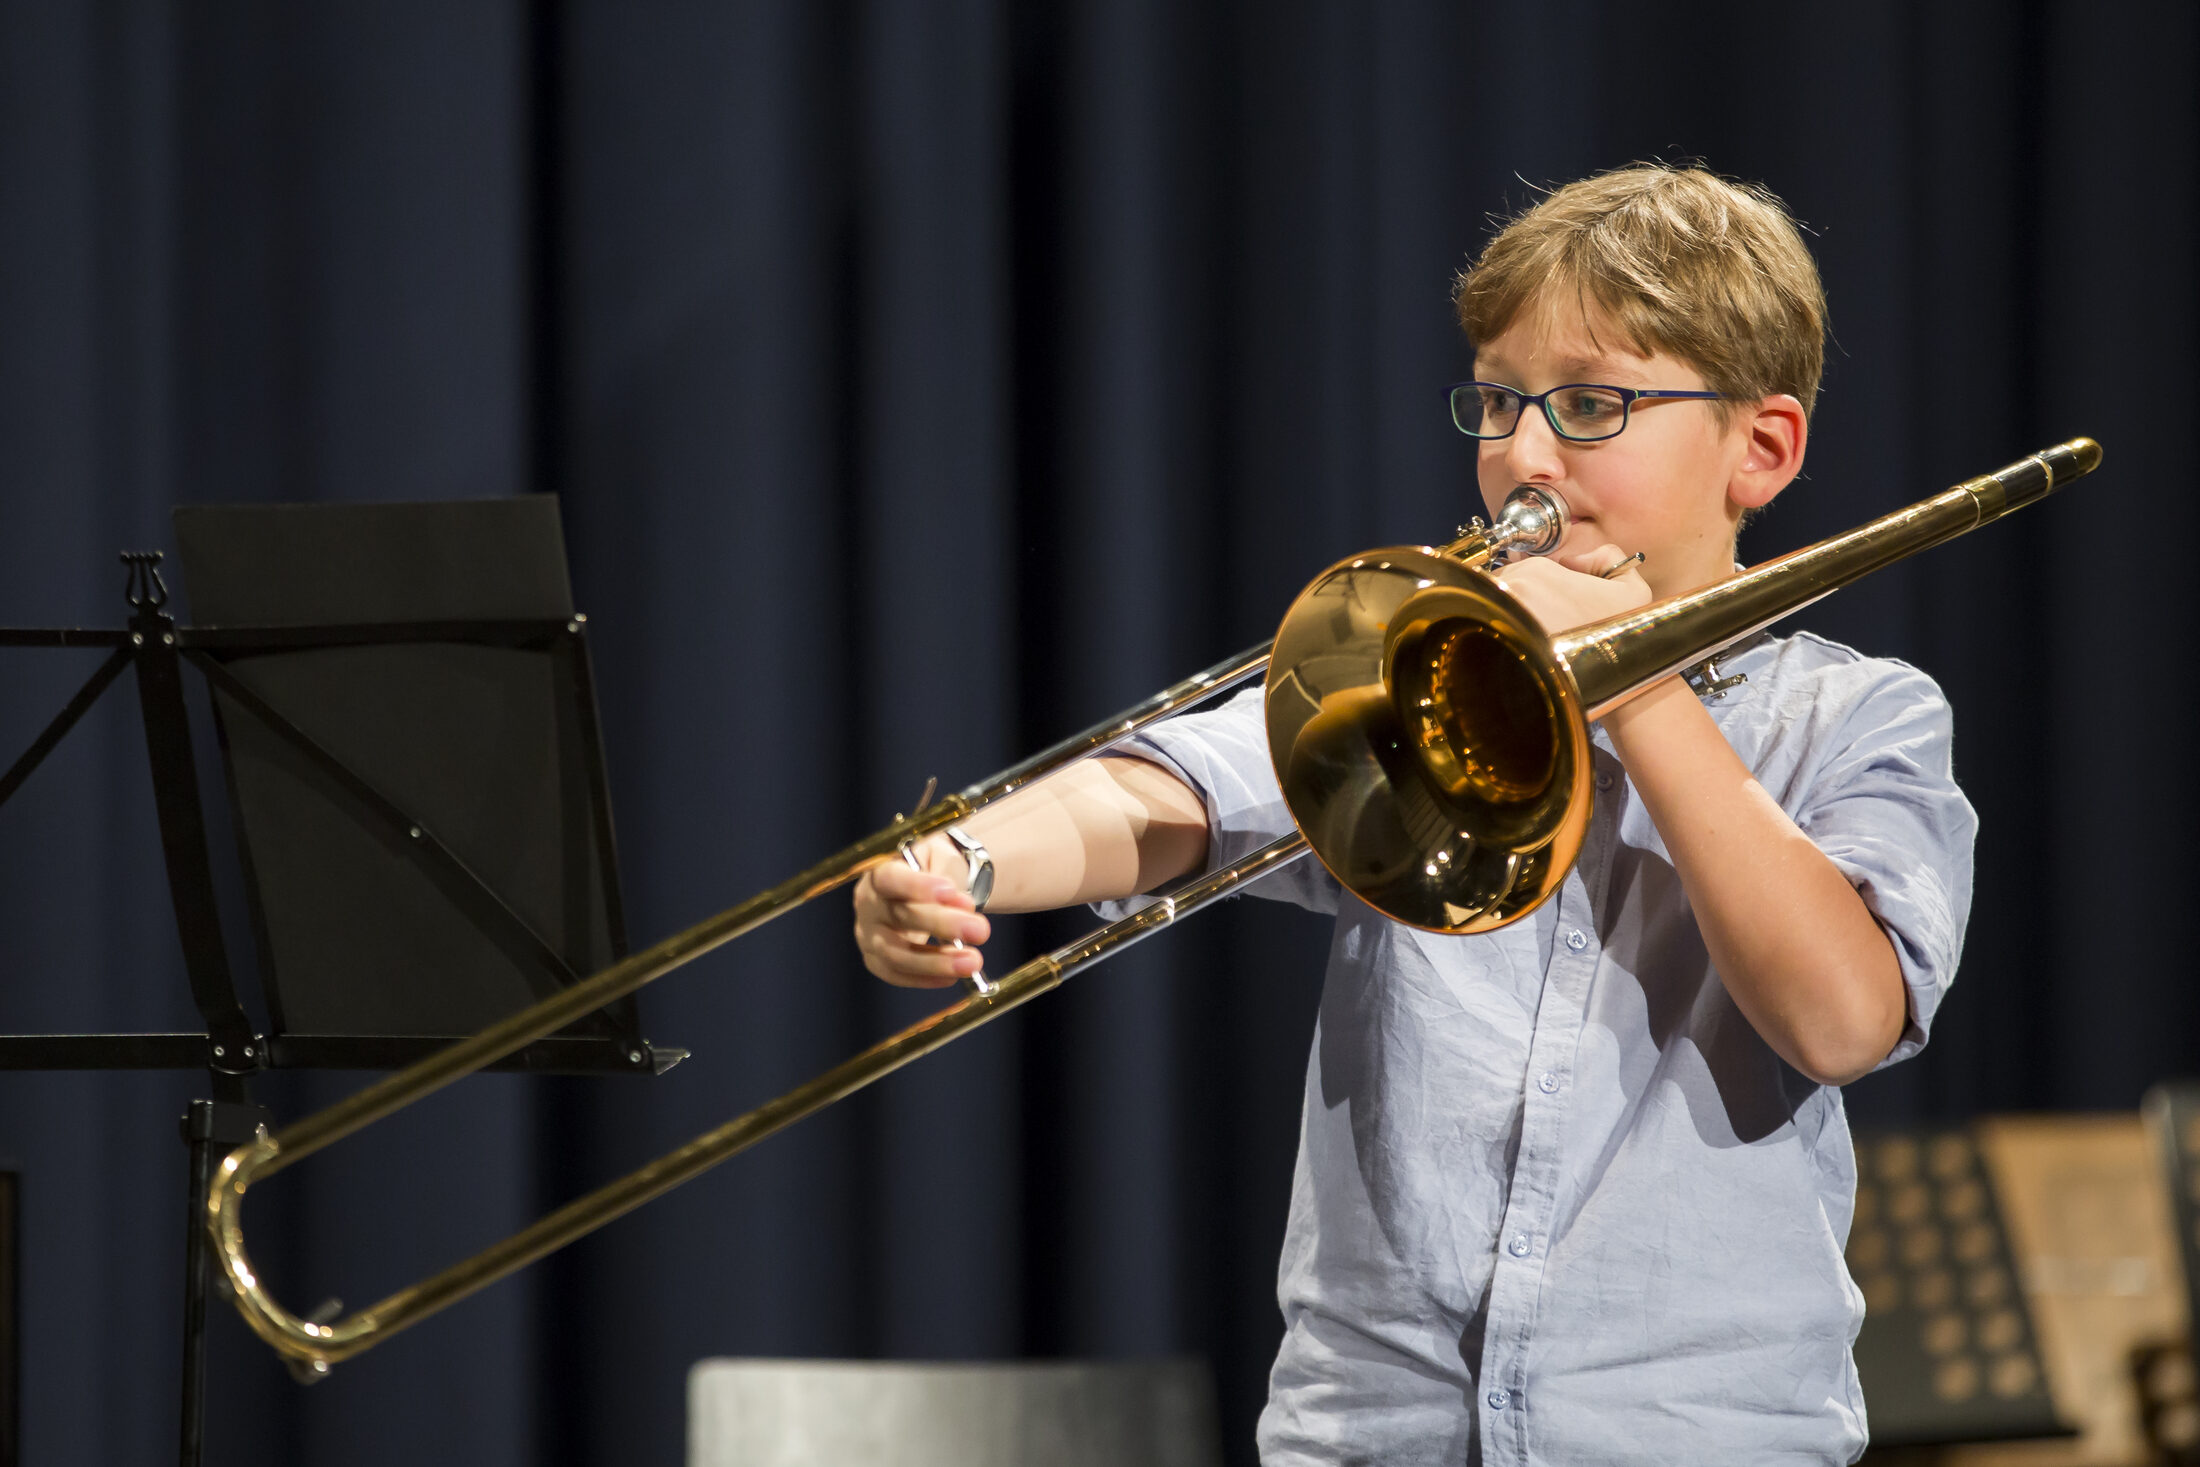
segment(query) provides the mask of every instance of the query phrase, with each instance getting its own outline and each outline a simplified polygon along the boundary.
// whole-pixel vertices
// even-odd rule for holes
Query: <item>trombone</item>
[[[993,777],[889,824],[795,876],[275,1133],[262,1132],[222,1161],[205,1201],[205,1219],[237,1308],[306,1381],[709,1169],[751,1145],[1054,988],[1067,978],[1312,851],[1342,886],[1395,920],[1447,934],[1487,931],[1528,913],[1555,892],[1578,855],[1592,809],[1588,724],[1641,691],[1872,571],[1969,531],[2064,487],[2099,465],[2101,446],[2078,437],[1712,586],[1552,636],[1487,573],[1508,556],[1555,550],[1567,524],[1565,506],[1547,489],[1517,489],[1491,526],[1474,521],[1449,546],[1373,550],[1331,566],[1292,603],[1272,643],[1246,650]],[[896,856],[902,847],[1175,713],[1205,702],[1263,672],[1270,755],[1297,831],[1166,892],[1133,914],[1043,955],[798,1086],[432,1276],[344,1317],[300,1317],[276,1302],[258,1276],[244,1242],[241,1204],[254,1183]]]

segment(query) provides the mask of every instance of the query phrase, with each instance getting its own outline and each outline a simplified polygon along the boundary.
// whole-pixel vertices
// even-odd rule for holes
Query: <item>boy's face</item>
[[[1517,484],[1541,484],[1557,489],[1571,510],[1572,522],[1557,554],[1566,558],[1608,543],[1647,555],[1643,570],[1657,596],[1672,595],[1730,574],[1735,533],[1742,506],[1731,501],[1729,489],[1751,458],[1752,421],[1745,404],[1725,422],[1712,401],[1678,399],[1635,402],[1624,431],[1612,439],[1581,444],[1557,436],[1540,408],[1525,410],[1512,436],[1479,444],[1479,490],[1492,515]],[[1568,383],[1596,383],[1641,389],[1700,390],[1706,386],[1697,369],[1662,353],[1638,357],[1610,322],[1589,323],[1578,310],[1529,308],[1475,356],[1474,377],[1535,393]]]

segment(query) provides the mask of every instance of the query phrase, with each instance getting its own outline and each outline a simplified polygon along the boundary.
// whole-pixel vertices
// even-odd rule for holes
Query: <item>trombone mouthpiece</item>
[[[1539,485],[1518,485],[1507,497],[1500,514],[1497,529],[1507,542],[1506,549],[1511,554],[1544,555],[1556,549],[1569,526],[1569,511],[1563,500],[1554,490]]]

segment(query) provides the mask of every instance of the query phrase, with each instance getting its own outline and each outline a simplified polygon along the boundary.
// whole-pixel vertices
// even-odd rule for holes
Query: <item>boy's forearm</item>
[[[1106,757],[1082,762],[978,813],[963,825],[989,849],[996,876],[988,910],[996,913],[1031,911],[1131,896],[1154,888],[1198,867],[1205,859],[1207,832],[1206,814],[1197,794],[1159,764],[1131,757]],[[924,853],[928,868],[959,876],[962,858],[942,841]]]
[[[1715,966],[1745,1017],[1785,1060],[1820,1083],[1843,1084],[1866,1073],[1893,1049],[1907,1013],[1905,992],[1892,943],[1846,878],[1759,785],[1691,691],[1677,677],[1659,685],[1603,720],[1615,747],[1673,860]]]

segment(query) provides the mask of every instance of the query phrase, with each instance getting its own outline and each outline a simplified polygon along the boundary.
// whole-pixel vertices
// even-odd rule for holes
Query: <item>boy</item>
[[[1849,1353],[1863,1305],[1843,1266],[1855,1171],[1837,1086],[1916,1051],[1955,967],[1968,899],[1974,816],[1950,777],[1948,708],[1917,671],[1804,635],[1751,638],[1719,661],[1748,680],[1709,699],[1674,677],[1606,716],[1595,731],[1597,806],[1581,859],[1560,892],[1528,919],[1481,937],[1436,936],[1384,920],[1303,860],[1265,889],[1338,916],[1312,1059],[1279,1290],[1286,1328],[1259,1434],[1264,1463],[1850,1462],[1864,1448],[1865,1415]],[[1556,554],[1508,566],[1499,577],[1548,629],[1560,630],[1730,576],[1737,528],[1799,472],[1822,359],[1823,299],[1814,264],[1776,199],[1698,171],[1641,166],[1569,184],[1508,224],[1461,279],[1455,296],[1478,379],[1452,395],[1458,426],[1479,439],[1479,489],[1492,512],[1516,483],[1552,486],[1574,515]],[[939,985],[976,968],[976,952],[922,945],[926,936],[980,943],[988,931],[967,884],[990,864],[992,908],[1124,899],[1287,832],[1254,693],[1180,720],[980,814],[959,843],[936,837],[920,851],[924,870],[881,866],[857,888],[857,937],[869,968],[893,982]]]

